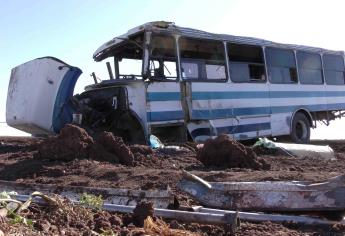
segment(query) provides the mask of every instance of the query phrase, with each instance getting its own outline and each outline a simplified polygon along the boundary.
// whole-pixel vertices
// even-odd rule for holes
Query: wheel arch
[[[310,111],[305,108],[298,108],[300,109],[296,109],[293,113],[291,117],[290,124],[290,134],[292,131],[292,123],[294,118],[297,113],[301,113],[305,115],[307,118],[309,122],[310,126],[310,127],[314,127],[313,122],[313,118],[310,112]]]
[[[144,135],[144,137],[147,144],[148,142],[148,131],[143,121],[140,117],[134,110],[130,109],[129,108],[129,113],[130,115],[140,126]]]

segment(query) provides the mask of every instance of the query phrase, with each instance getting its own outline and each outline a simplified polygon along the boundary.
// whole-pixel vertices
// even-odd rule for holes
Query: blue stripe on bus
[[[147,100],[150,101],[177,101],[181,100],[181,97],[180,92],[151,92],[147,93]]]
[[[317,104],[313,105],[291,106],[283,106],[261,107],[249,107],[243,108],[223,109],[201,110],[192,110],[192,119],[200,119],[205,120],[216,119],[229,118],[238,116],[261,115],[268,115],[272,114],[281,113],[293,112],[298,109],[304,108],[310,111],[337,110],[345,110],[345,103],[337,103],[333,104]],[[174,111],[167,111],[147,112],[147,119],[152,122],[157,121],[161,121],[178,120],[184,118],[182,110],[178,110]]]
[[[185,118],[182,110],[178,110],[176,111],[169,111],[151,112],[147,112],[147,117],[148,121],[154,122],[157,121],[162,121],[177,120]]]
[[[260,91],[244,92],[240,92],[236,91],[232,92],[218,91],[219,92],[213,91],[215,92],[192,92],[192,99],[195,100],[202,100],[221,99],[231,99],[250,98],[269,98],[269,94],[266,90],[265,92]]]
[[[335,104],[328,104],[330,105],[322,104],[309,105],[295,106],[283,106],[261,107],[251,107],[243,108],[223,109],[201,110],[192,110],[192,119],[201,119],[205,120],[216,119],[227,118],[239,116],[262,115],[268,115],[272,114],[281,113],[293,112],[298,109],[304,108],[310,111],[319,111],[330,110],[345,109],[345,103],[339,103]]]
[[[269,121],[264,123],[255,123],[251,124],[237,125],[221,127],[217,127],[217,133],[220,134],[230,134],[243,133],[250,132],[254,131],[267,130],[271,129],[271,125]],[[210,128],[197,128],[191,132],[191,136],[194,138],[198,136],[214,136],[211,132]]]
[[[310,97],[340,97],[345,96],[345,91],[269,91],[228,91],[230,92],[222,91],[211,91],[207,92],[192,92],[192,100],[200,100],[223,99],[241,99],[264,98],[292,98],[299,97],[297,98]],[[148,101],[179,101],[181,98],[181,92],[147,92]]]
[[[225,109],[195,110],[192,111],[192,115],[193,119],[214,119],[227,118],[236,116],[253,115],[267,115],[271,114],[270,109],[270,107],[247,107],[245,108],[241,108]]]

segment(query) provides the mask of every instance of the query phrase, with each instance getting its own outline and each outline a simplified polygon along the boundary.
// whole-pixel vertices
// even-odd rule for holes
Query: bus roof
[[[235,35],[219,34],[211,33],[195,29],[176,26],[173,22],[157,21],[155,22],[151,22],[141,25],[130,30],[126,33],[120,36],[116,37],[109,41],[105,43],[97,49],[93,55],[94,61],[100,61],[110,56],[107,52],[121,44],[123,42],[129,37],[145,31],[148,31],[160,33],[167,33],[173,35],[177,35],[196,38],[205,39],[225,41],[234,43],[264,46],[276,47],[289,49],[302,50],[311,52],[322,53],[329,53],[336,54],[344,56],[344,51],[339,51],[329,50],[321,48],[307,46],[290,44],[284,44],[266,40],[252,37],[234,36]]]

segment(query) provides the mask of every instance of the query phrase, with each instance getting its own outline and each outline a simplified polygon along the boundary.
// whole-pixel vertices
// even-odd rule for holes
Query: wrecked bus
[[[219,34],[214,34],[194,29],[179,27],[170,22],[151,22],[130,30],[125,34],[114,38],[97,49],[93,56],[96,62],[111,58],[113,62],[105,64],[110,77],[99,81],[93,72],[94,83],[85,87],[85,92],[73,96],[74,86],[81,72],[79,68],[68,65],[62,61],[51,57],[38,58],[18,66],[12,70],[7,99],[6,117],[8,125],[26,132],[36,135],[56,133],[67,123],[71,123],[74,119],[90,132],[109,131],[124,138],[126,142],[133,143],[147,142],[149,135],[154,134],[163,140],[174,141],[184,141],[188,138],[200,142],[220,134],[227,134],[236,139],[250,139],[262,136],[288,136],[293,142],[300,143],[308,142],[310,135],[310,128],[315,127],[317,121],[328,124],[330,120],[341,117],[345,108],[344,52],[311,47],[276,43],[260,39]]]

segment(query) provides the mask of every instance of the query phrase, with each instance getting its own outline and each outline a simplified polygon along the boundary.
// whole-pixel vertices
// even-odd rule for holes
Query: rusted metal
[[[24,195],[28,195],[35,191],[41,192],[45,194],[58,194],[64,197],[66,197],[74,201],[78,201],[82,193],[97,195],[101,195],[105,203],[114,204],[135,206],[139,200],[144,200],[151,201],[154,205],[154,207],[162,208],[166,208],[175,201],[171,191],[167,190],[154,191],[134,190],[126,189],[104,188],[99,188],[76,186],[62,186],[46,184],[36,184],[18,183],[10,181],[4,181],[0,180],[0,187],[1,191],[5,191],[9,192],[13,191],[19,194]]]
[[[251,182],[208,182],[204,180],[200,181],[200,178],[189,173],[184,172],[182,181],[179,184],[179,188],[193,196],[205,206],[233,210],[266,211],[277,212],[316,211],[345,211],[345,175],[334,177],[324,182],[316,183],[296,181],[287,182],[283,181]]]

